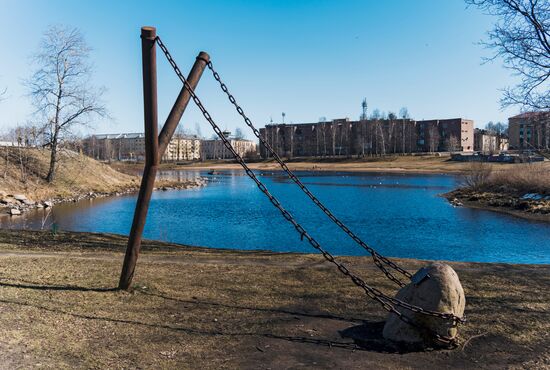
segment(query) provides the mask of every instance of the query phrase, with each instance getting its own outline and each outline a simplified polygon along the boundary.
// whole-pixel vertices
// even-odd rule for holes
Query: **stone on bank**
[[[399,290],[395,298],[427,310],[445,313],[451,313],[459,317],[463,317],[465,305],[465,298],[463,289],[457,274],[449,265],[441,263],[434,263],[419,270],[413,277],[410,283]],[[437,342],[429,332],[410,325],[401,320],[396,314],[390,313],[386,321],[383,331],[383,335],[385,339],[402,344],[425,347],[437,345]],[[396,307],[397,310],[420,326],[445,337],[454,338],[458,335],[456,324],[440,318],[410,311],[400,307]]]

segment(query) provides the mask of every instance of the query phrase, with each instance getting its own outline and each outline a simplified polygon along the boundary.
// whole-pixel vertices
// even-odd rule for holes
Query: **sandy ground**
[[[468,323],[460,328],[461,342],[458,349],[399,353],[382,341],[381,332],[386,313],[317,255],[227,251],[187,247],[147,241],[140,259],[131,293],[116,290],[126,238],[110,235],[75,233],[20,232],[0,230],[0,368],[15,368],[260,368],[420,368],[425,369],[454,368],[550,368],[550,266],[464,263],[452,263],[460,277],[466,292]],[[367,257],[349,257],[342,259],[368,281],[388,293],[395,293],[395,287],[377,271]],[[410,260],[397,260],[413,272],[426,262]]]

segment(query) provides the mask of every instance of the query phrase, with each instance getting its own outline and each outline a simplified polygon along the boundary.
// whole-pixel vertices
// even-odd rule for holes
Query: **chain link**
[[[404,286],[405,284],[384,267],[383,263],[392,268],[410,279],[412,275],[392,261],[381,255],[371,247],[366,244],[329,210],[301,181],[289,168],[267,141],[263,138],[258,129],[254,126],[252,122],[246,115],[243,109],[239,106],[234,97],[229,91],[226,85],[221,79],[220,75],[215,70],[211,61],[209,61],[208,66],[217,82],[218,82],[221,88],[249,128],[252,130],[255,135],[287,174],[290,179],[294,181],[311,200],[339,227],[351,238],[358,244],[370,253],[376,266],[391,280],[400,286]]]
[[[325,259],[336,266],[341,273],[350,278],[353,283],[363,289],[368,297],[380,303],[383,308],[390,312],[395,314],[403,321],[419,329],[427,332],[443,345],[452,346],[456,345],[457,338],[450,338],[439,334],[427,328],[421,326],[397,310],[394,305],[399,306],[412,312],[440,318],[451,322],[454,326],[464,320],[451,313],[445,313],[428,310],[407,303],[387,295],[375,288],[369,285],[358,276],[353,273],[343,264],[335,259],[333,255],[324,249],[294,218],[268,190],[266,186],[261,182],[238,153],[236,151],[220,129],[193,90],[182,73],[164,44],[158,36],[156,41],[179,78],[187,90],[204,117],[208,122],[238,163],[242,166],[248,176],[255,182],[257,186],[269,200],[281,213],[284,218],[294,227],[301,237],[302,241],[305,238],[313,248],[320,252]]]

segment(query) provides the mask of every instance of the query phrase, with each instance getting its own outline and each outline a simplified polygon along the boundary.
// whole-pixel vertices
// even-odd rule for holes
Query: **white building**
[[[232,154],[225,146],[222,140],[218,139],[211,140],[202,140],[202,154],[204,159],[234,159]],[[257,150],[257,146],[255,142],[248,140],[231,138],[227,140],[229,140],[232,146],[235,150],[241,157],[245,157],[256,154]]]

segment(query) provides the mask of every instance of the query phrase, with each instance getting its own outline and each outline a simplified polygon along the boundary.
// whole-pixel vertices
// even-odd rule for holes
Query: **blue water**
[[[457,187],[458,178],[448,175],[421,175],[401,174],[302,172],[298,174],[309,187],[336,215],[365,241],[384,255],[400,257],[462,261],[530,263],[550,263],[550,224],[531,221],[489,211],[453,207],[438,195]],[[302,242],[292,226],[288,224],[249,178],[240,171],[224,172],[220,175],[208,175],[204,172],[193,171],[163,172],[164,176],[190,178],[198,176],[209,178],[208,186],[196,189],[154,192],[143,237],[193,245],[223,248],[252,249],[292,252],[315,252],[306,241]],[[46,220],[43,211],[37,211],[23,218],[0,220],[2,227],[31,228],[51,228],[53,222],[62,230],[103,232],[128,234],[137,197],[133,195],[56,205]],[[338,255],[364,255],[364,251],[342,232],[294,185],[280,173],[271,173],[260,176],[270,190],[309,232],[327,249]]]

